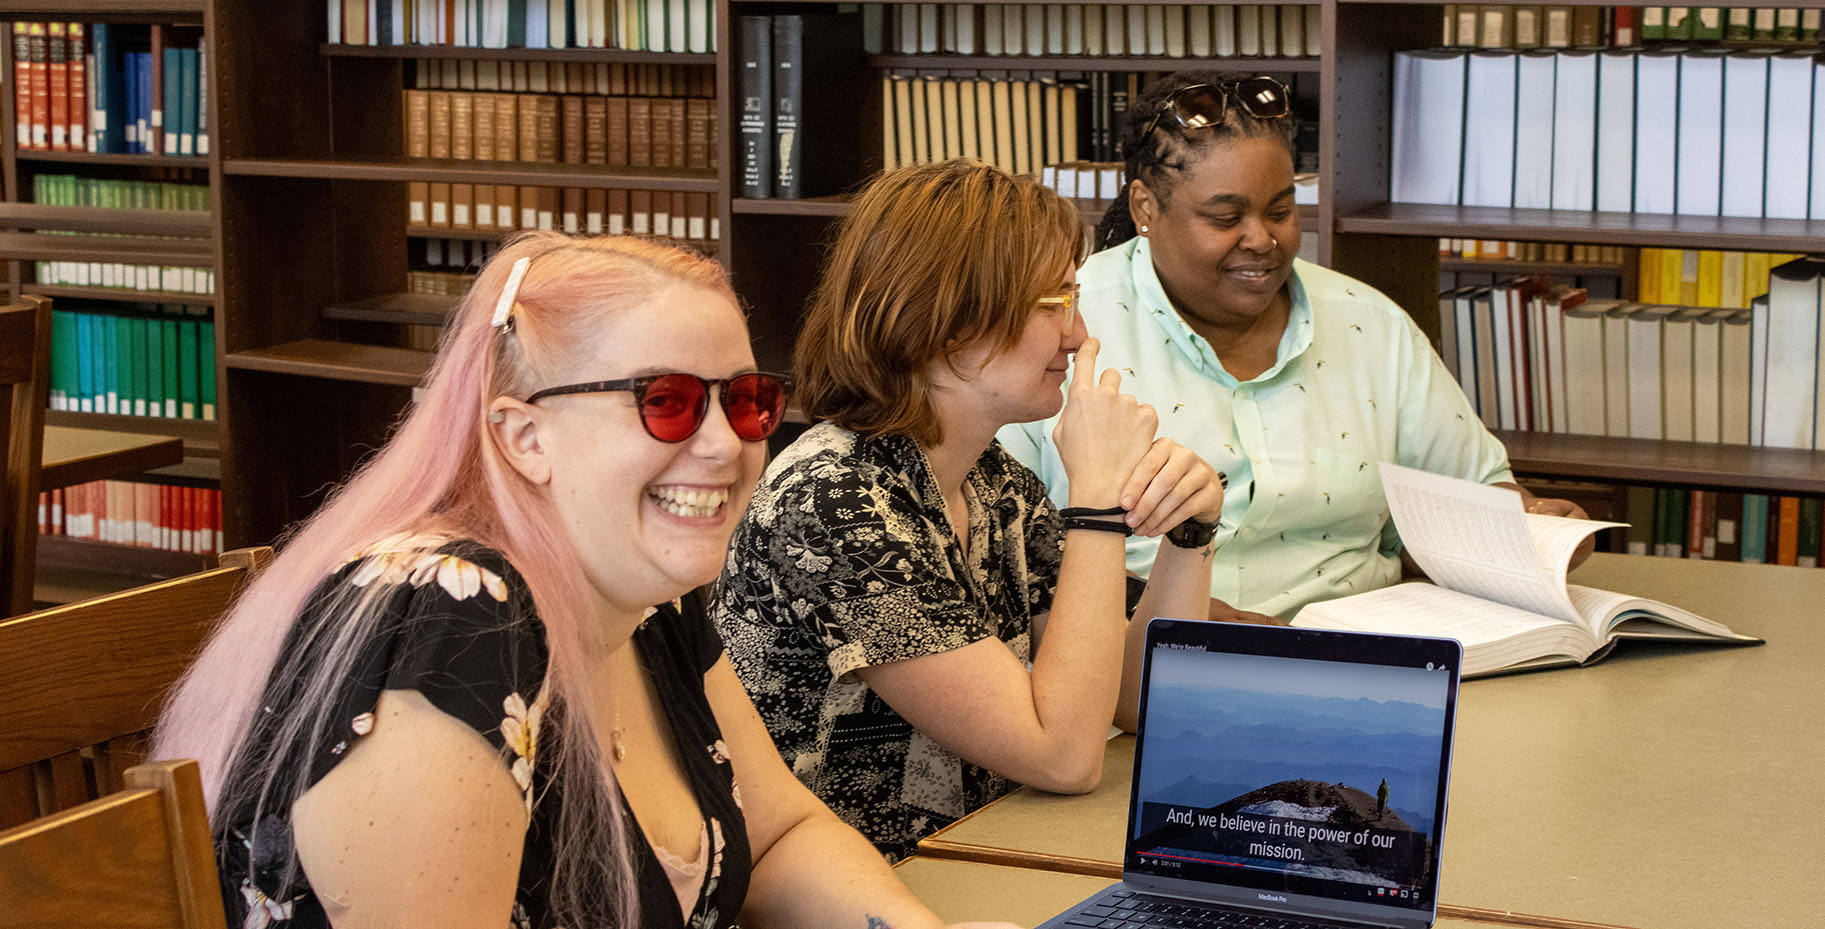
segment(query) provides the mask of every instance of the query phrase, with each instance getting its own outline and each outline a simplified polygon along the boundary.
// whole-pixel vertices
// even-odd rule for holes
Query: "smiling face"
[[[969,417],[981,425],[1003,425],[1043,420],[1057,413],[1064,403],[1061,389],[1070,369],[1070,357],[1088,336],[1081,315],[1063,302],[1039,303],[1029,314],[1019,337],[1004,349],[985,340],[958,351],[948,364],[942,360],[933,363],[932,382],[958,402],[940,404],[947,417]],[[1067,280],[1052,290],[1059,296],[1070,292],[1073,285]],[[946,421],[946,435],[954,426]]]
[[[1292,157],[1279,137],[1255,136],[1218,141],[1190,154],[1186,167],[1166,182],[1171,184],[1167,198],[1137,182],[1131,195],[1137,222],[1146,224],[1153,265],[1169,297],[1181,312],[1216,327],[1245,329],[1272,307],[1291,275],[1300,240],[1298,212],[1294,200]]]
[[[765,460],[765,442],[744,442],[732,431],[720,404],[720,388],[714,388],[703,423],[693,436],[679,443],[664,443],[647,434],[631,391],[546,397],[533,406],[539,445],[549,467],[549,479],[543,486],[597,593],[614,608],[629,610],[667,601],[718,577],[734,523],[744,511]],[[736,307],[724,295],[682,283],[663,289],[638,309],[609,315],[599,331],[591,361],[579,365],[572,380],[618,379],[665,372],[686,372],[714,381],[755,368],[745,325]]]

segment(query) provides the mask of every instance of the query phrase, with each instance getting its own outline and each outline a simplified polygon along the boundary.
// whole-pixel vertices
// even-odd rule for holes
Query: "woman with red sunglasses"
[[[1136,396],[1161,410],[1161,429],[1232,476],[1210,587],[1210,619],[1281,622],[1307,603],[1385,586],[1401,577],[1400,543],[1390,522],[1376,463],[1383,461],[1515,489],[1530,512],[1583,517],[1569,501],[1536,499],[1514,483],[1504,448],[1487,430],[1408,313],[1366,284],[1297,258],[1302,232],[1295,197],[1290,93],[1276,79],[1187,70],[1157,81],[1130,106],[1121,140],[1128,183],[1096,231],[1101,251],[1087,259],[1077,276],[1088,328],[1105,343],[1104,362],[1132,372],[1129,383]],[[1076,480],[1058,465],[1051,420],[1010,427],[999,436],[1011,453],[1038,472],[1057,498]],[[1136,537],[1128,545],[1128,565],[1144,577],[1155,562],[1156,542]]]
[[[937,926],[861,838],[797,782],[778,756],[690,590],[714,579],[786,404],[783,378],[756,371],[745,323],[719,264],[648,240],[533,233],[511,240],[483,270],[453,319],[423,392],[389,443],[296,531],[232,609],[180,686],[159,725],[156,755],[200,758],[230,924],[251,927],[678,927],[761,926]]]
[[[1220,513],[1222,476],[1172,441],[1155,438],[1156,412],[1122,393],[1123,373],[1101,364],[1076,312],[1073,277],[1084,243],[1075,209],[1047,188],[980,163],[953,161],[884,174],[861,192],[839,232],[797,346],[796,362],[806,411],[823,422],[800,437],[770,466],[732,542],[713,611],[736,668],[793,771],[889,858],[911,854],[918,839],[1022,783],[1057,792],[1086,792],[1098,782],[1111,718],[1132,728],[1142,623],[1128,621],[1121,540],[1130,533],[1171,540],[1134,616],[1203,617],[1210,561],[1209,535]],[[1074,483],[1062,513],[1032,472],[1010,458],[993,439],[998,427],[1056,415],[1059,454]]]

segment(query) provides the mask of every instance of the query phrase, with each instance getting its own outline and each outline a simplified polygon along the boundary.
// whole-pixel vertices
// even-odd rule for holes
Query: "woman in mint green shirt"
[[[1102,363],[1122,372],[1124,388],[1160,412],[1160,430],[1230,476],[1211,579],[1212,618],[1286,619],[1307,603],[1386,586],[1401,577],[1400,549],[1374,465],[1381,460],[1517,490],[1529,511],[1583,517],[1569,501],[1536,499],[1514,483],[1504,448],[1484,427],[1427,340],[1402,309],[1363,282],[1295,258],[1300,243],[1286,88],[1277,81],[1190,70],[1155,83],[1129,110],[1122,140],[1128,186],[1097,228],[1100,250],[1080,268],[1081,313],[1102,346]],[[1057,501],[1069,488],[1046,421],[1008,426],[998,436],[1008,451],[1039,474]],[[1126,547],[1129,571],[1147,576],[1158,541],[1134,537]]]

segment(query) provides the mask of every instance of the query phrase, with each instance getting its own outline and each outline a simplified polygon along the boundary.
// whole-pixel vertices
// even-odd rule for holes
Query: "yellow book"
[[[1680,267],[1679,306],[1695,306],[1698,298],[1699,258],[1697,250],[1682,250]]]
[[[1747,308],[1749,304],[1745,292],[1745,254],[1741,252],[1723,252],[1721,256],[1721,283],[1719,299],[1721,307],[1735,309]]]
[[[1655,248],[1639,248],[1638,267],[1638,289],[1637,298],[1639,302],[1653,304],[1658,302],[1660,265],[1660,250]]]
[[[1772,256],[1768,253],[1758,252],[1745,253],[1744,290],[1746,300],[1751,301],[1768,293],[1769,287]]]
[[[894,78],[884,71],[881,77],[883,145],[883,171],[890,171],[898,167],[898,151],[896,137],[896,129],[898,121],[894,98]]]
[[[977,92],[973,81],[963,81],[958,88],[960,114],[961,148],[962,158],[977,159],[982,158],[979,146],[979,118],[977,108]]]
[[[1680,298],[1682,281],[1683,259],[1683,251],[1676,249],[1663,249],[1661,252],[1659,285],[1656,303],[1663,305],[1677,304]]]
[[[1027,85],[1026,81],[1009,81],[1012,112],[1013,155],[1010,173],[1019,174],[1033,173],[1030,141]]]
[[[1016,172],[1013,123],[1014,115],[1010,82],[1003,80],[991,81],[992,92],[995,147],[993,162],[1001,169],[1011,174]],[[1024,116],[1024,103],[1021,108]]]
[[[1722,290],[1722,270],[1723,256],[1720,251],[1710,250],[1700,250],[1697,257],[1697,299],[1696,306],[1716,309],[1725,305],[1721,302]]]

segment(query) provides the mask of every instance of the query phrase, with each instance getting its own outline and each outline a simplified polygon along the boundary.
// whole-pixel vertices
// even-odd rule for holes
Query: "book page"
[[[1566,586],[1572,556],[1579,545],[1591,535],[1606,528],[1627,527],[1628,523],[1577,519],[1566,517],[1523,513],[1524,517],[1541,564],[1552,568],[1554,581],[1560,587]],[[1573,596],[1573,607],[1581,607]],[[1594,632],[1602,631],[1593,627]]]
[[[1485,673],[1545,655],[1560,655],[1581,661],[1597,643],[1579,626],[1421,582],[1408,582],[1331,601],[1307,604],[1290,623],[1296,627],[1364,631],[1388,634],[1456,638],[1464,648],[1463,674]]]
[[[1556,572],[1546,567],[1518,495],[1511,490],[1433,474],[1383,462],[1379,464],[1392,518],[1408,551],[1434,583],[1470,595],[1578,624],[1582,623],[1566,592],[1563,566]],[[1542,545],[1555,552],[1562,544],[1556,532]]]

